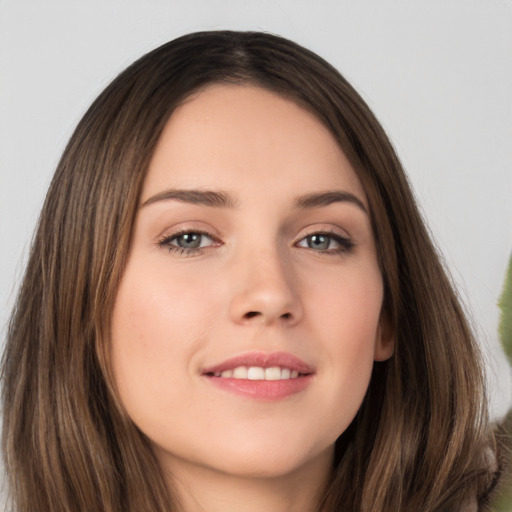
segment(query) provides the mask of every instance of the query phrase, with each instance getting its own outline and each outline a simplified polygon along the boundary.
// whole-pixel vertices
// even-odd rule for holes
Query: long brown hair
[[[319,509],[325,511],[426,511],[457,510],[468,496],[481,496],[490,481],[485,458],[488,434],[483,375],[478,349],[455,294],[418,211],[407,180],[387,136],[361,97],[333,67],[311,52],[288,40],[262,33],[222,31],[191,34],[172,41],[141,58],[116,78],[90,107],[71,138],[56,171],[42,211],[24,279],[10,323],[2,367],[4,428],[2,441],[13,506],[17,512],[49,511],[168,512],[175,508],[148,440],[135,428],[117,400],[109,367],[109,330],[113,302],[123,270],[145,172],[164,125],[176,107],[193,92],[213,82],[259,85],[291,99],[312,113],[328,127],[351,162],[367,193],[385,288],[384,308],[395,331],[396,349],[391,361],[376,363],[368,391],[358,415],[337,442],[334,474]]]

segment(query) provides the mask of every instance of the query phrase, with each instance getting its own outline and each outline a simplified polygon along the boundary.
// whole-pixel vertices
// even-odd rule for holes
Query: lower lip
[[[296,378],[272,381],[227,378],[207,376],[209,382],[223,390],[248,397],[253,399],[267,401],[274,401],[281,400],[299,393],[305,390],[312,380],[312,375],[304,375]]]

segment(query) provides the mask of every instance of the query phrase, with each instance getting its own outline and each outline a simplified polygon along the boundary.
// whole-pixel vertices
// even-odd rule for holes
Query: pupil
[[[328,249],[329,243],[329,238],[323,235],[313,235],[309,237],[309,244],[308,244],[310,248],[320,249],[324,249],[322,250]]]
[[[201,240],[201,235],[197,233],[190,233],[182,235],[178,238],[178,245],[183,248],[199,248]]]

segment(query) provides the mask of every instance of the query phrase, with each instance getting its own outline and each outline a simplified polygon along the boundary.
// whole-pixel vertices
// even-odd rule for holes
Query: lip
[[[261,352],[251,352],[227,360],[202,370],[201,376],[218,389],[260,401],[272,401],[281,400],[297,394],[305,390],[311,382],[315,373],[315,369],[294,355],[284,352],[267,353]],[[299,376],[295,378],[275,381],[226,378],[214,376],[226,370],[231,370],[241,366],[252,367],[256,366],[265,368],[276,367],[288,368],[298,372]]]
[[[213,366],[206,368],[201,371],[201,375],[213,374],[232,369],[241,366],[257,366],[265,368],[276,367],[276,366],[289,368],[303,374],[313,374],[316,370],[295,355],[285,352],[276,352],[272,353],[258,352],[251,352],[234,357]]]

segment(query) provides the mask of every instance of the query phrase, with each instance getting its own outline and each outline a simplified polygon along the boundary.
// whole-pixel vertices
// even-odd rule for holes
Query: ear
[[[375,339],[374,360],[377,361],[384,361],[388,359],[393,355],[395,342],[395,333],[394,328],[387,314],[384,311],[381,316]]]

